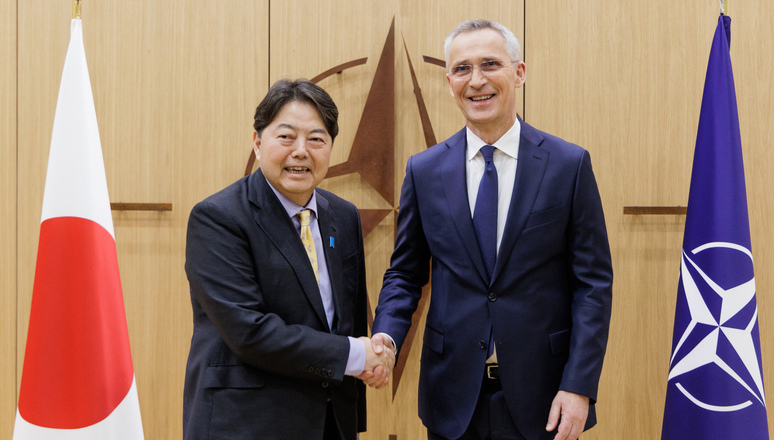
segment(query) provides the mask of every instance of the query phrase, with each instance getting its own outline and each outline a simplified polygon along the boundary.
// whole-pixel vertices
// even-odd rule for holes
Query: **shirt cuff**
[[[366,351],[362,341],[353,337],[349,337],[350,349],[345,371],[345,375],[352,376],[358,376],[363,373],[365,368],[366,356]]]

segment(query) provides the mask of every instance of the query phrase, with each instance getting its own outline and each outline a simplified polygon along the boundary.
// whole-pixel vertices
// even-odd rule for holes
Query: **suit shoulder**
[[[439,160],[447,153],[451,150],[456,148],[460,148],[464,149],[466,144],[464,135],[465,131],[464,128],[447,139],[411,156],[410,159],[414,166],[421,168],[428,165],[431,169],[437,166]]]
[[[542,148],[570,157],[578,158],[587,153],[587,150],[576,144],[565,140],[559,137],[537,129],[525,124],[522,127],[522,132],[527,139],[534,141]],[[535,141],[538,139],[542,139],[539,141]]]
[[[245,176],[197,203],[192,209],[192,213],[199,211],[210,209],[228,211],[232,211],[235,206],[239,205],[246,200],[246,196],[248,191],[248,180],[249,176]]]
[[[443,152],[447,151],[449,147],[447,146],[445,141],[444,141],[411,156],[413,160],[426,161],[432,161],[437,159]]]
[[[318,187],[316,190],[319,196],[322,196],[330,204],[333,209],[340,210],[344,210],[357,212],[357,207],[351,202],[329,191],[322,189]]]

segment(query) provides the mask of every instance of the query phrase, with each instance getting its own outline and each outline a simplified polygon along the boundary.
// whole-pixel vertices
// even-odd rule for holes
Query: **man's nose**
[[[293,146],[292,157],[307,157],[306,141],[305,139],[299,138],[294,142]]]
[[[470,84],[474,87],[479,87],[487,82],[486,76],[482,73],[479,67],[474,65],[472,71],[470,80]]]

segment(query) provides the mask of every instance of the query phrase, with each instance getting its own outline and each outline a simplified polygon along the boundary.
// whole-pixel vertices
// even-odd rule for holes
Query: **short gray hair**
[[[505,44],[505,48],[512,62],[521,61],[520,56],[520,46],[518,40],[511,31],[500,23],[482,19],[476,19],[463,22],[456,26],[447,37],[444,44],[444,52],[447,69],[449,68],[449,52],[452,41],[460,34],[479,30],[490,29],[497,31],[503,37]]]

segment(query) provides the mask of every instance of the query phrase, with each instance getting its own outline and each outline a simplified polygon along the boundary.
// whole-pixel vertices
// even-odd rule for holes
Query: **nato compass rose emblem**
[[[732,243],[715,242],[705,244],[682,254],[679,291],[675,327],[675,338],[680,337],[674,345],[670,366],[669,379],[683,395],[698,407],[715,412],[734,412],[758,403],[765,409],[764,387],[760,363],[756,293],[751,250]]]

